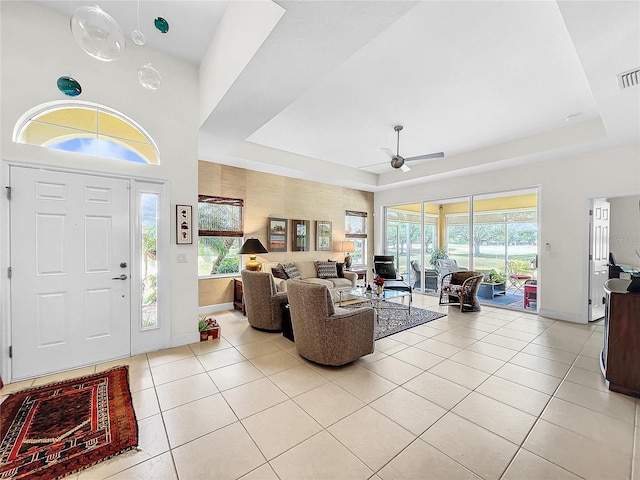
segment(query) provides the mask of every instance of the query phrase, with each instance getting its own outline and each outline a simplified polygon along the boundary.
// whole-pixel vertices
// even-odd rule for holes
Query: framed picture
[[[316,221],[316,250],[321,251],[332,251],[332,225],[331,221]]]
[[[267,250],[270,252],[287,252],[287,219],[275,218],[269,218],[268,233],[268,243]]]
[[[306,220],[291,220],[292,230],[291,236],[292,240],[292,251],[310,251],[310,221]]]
[[[176,205],[176,240],[177,244],[192,244],[192,205]]]

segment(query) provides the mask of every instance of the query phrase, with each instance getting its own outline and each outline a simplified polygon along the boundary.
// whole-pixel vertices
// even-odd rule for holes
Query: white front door
[[[610,206],[609,202],[594,199],[591,213],[590,246],[589,313],[589,322],[604,317],[605,312],[604,299],[605,295],[604,284],[608,278],[609,231],[610,215]]]
[[[26,378],[130,355],[130,296],[129,180],[17,167],[10,167],[12,198],[10,204],[11,226],[11,334],[13,379]]]

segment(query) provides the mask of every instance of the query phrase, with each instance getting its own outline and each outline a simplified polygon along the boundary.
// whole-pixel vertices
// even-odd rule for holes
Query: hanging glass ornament
[[[137,29],[132,32],[131,37],[134,43],[141,46],[146,43],[145,35],[140,29],[140,0],[138,0],[137,5]]]
[[[60,76],[57,81],[57,87],[59,91],[66,95],[71,97],[75,97],[81,94],[82,88],[78,81],[68,76]]]
[[[158,89],[161,83],[161,77],[158,71],[149,63],[138,69],[138,79],[141,85],[146,88],[150,90],[154,90]]]
[[[146,43],[146,39],[144,33],[141,31],[136,29],[132,32],[131,37],[134,43],[141,46],[145,44]]]
[[[165,18],[159,16],[154,20],[154,24],[157,29],[162,33],[167,33],[169,30],[169,25],[168,21],[164,19]]]
[[[76,41],[86,53],[97,59],[104,61],[112,61],[117,59],[124,50],[126,45],[124,35],[121,28],[115,20],[98,6],[84,6],[76,9],[73,13],[70,20],[70,25],[73,36]]]

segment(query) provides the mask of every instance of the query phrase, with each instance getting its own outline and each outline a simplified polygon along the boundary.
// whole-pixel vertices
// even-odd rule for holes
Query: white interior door
[[[609,229],[610,217],[610,206],[609,202],[598,200],[594,200],[592,209],[591,220],[590,243],[590,264],[589,297],[590,302],[589,309],[589,321],[593,321],[603,317],[605,313],[604,300],[605,293],[604,288],[604,284],[608,278]]]
[[[17,167],[12,167],[10,172],[12,195],[10,204],[11,226],[11,320],[12,378],[17,379],[35,376],[129,355],[130,351],[129,206],[129,180]]]

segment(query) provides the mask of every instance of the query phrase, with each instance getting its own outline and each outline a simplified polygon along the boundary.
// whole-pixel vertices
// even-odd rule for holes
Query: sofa
[[[287,292],[287,280],[292,279],[302,280],[307,283],[326,286],[331,294],[334,300],[338,300],[338,295],[341,290],[349,290],[356,287],[357,273],[341,269],[343,264],[333,261],[297,261],[295,262],[266,262],[262,264],[262,272],[269,272],[273,275],[278,291],[283,292]]]

